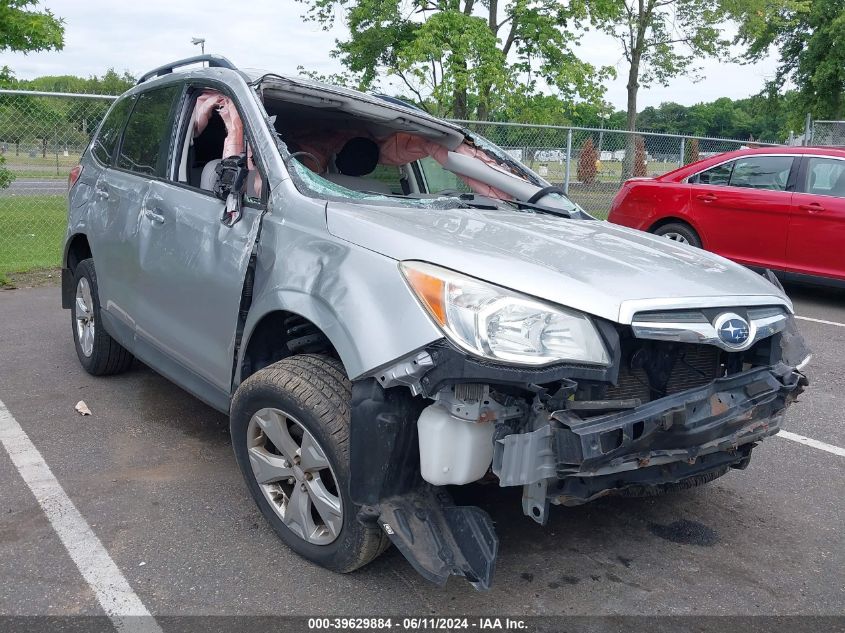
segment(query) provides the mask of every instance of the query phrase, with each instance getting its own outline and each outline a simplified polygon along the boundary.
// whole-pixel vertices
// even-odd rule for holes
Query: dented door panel
[[[90,208],[86,230],[97,267],[100,301],[105,313],[106,326],[115,338],[131,351],[134,346],[133,335],[137,308],[143,300],[137,291],[138,274],[136,254],[139,236],[141,203],[149,188],[148,180],[120,170],[110,168],[103,170],[94,187],[93,204]]]
[[[263,219],[259,245],[253,298],[245,326],[242,346],[237,365],[239,373],[243,359],[243,352],[253,330],[266,314],[280,310],[288,311],[310,320],[327,336],[338,353],[349,376],[353,378],[375,370],[414,350],[443,337],[425,314],[404,283],[395,260],[333,237],[327,233],[325,202],[301,197],[288,179],[274,190],[270,202],[271,211]],[[236,383],[241,379],[237,372]]]
[[[165,182],[156,181],[151,184],[143,203],[138,236],[138,277],[137,292],[145,299],[136,307],[138,344],[148,344],[223,392],[228,393],[231,386],[235,334],[243,284],[263,210],[244,206],[242,219],[230,228],[221,222],[225,203],[213,196]]]

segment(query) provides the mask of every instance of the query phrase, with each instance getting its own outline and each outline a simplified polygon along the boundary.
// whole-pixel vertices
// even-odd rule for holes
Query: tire
[[[93,261],[91,258],[80,261],[75,270],[74,285],[76,294],[71,309],[71,322],[73,339],[79,360],[83,368],[91,375],[100,376],[119,374],[129,369],[133,361],[133,356],[110,336],[101,325],[101,308],[98,293],[97,278]]]
[[[664,224],[653,231],[654,234],[681,243],[685,243],[701,249],[702,244],[699,236],[691,226],[682,222],[674,222],[672,223]]]
[[[724,475],[729,471],[729,467],[724,467],[716,470],[695,475],[681,480],[677,482],[651,485],[635,485],[618,491],[618,496],[635,498],[642,497],[654,497],[683,491],[705,485]]]
[[[349,437],[351,385],[340,363],[326,356],[305,354],[286,358],[255,373],[240,385],[233,399],[230,416],[231,435],[236,459],[252,496],[264,516],[284,543],[300,556],[335,572],[348,573],[371,562],[391,544],[378,525],[361,523],[357,518],[360,507],[352,502],[349,495]],[[324,494],[328,491],[332,500],[340,498],[340,518],[326,510],[328,503],[318,503],[315,494]],[[318,458],[305,460],[306,433],[310,435],[308,455],[316,445]],[[305,493],[310,497],[309,512],[296,512]],[[304,528],[309,516],[318,529]],[[323,464],[323,455],[328,465],[317,470],[311,462]],[[308,467],[312,467],[313,479],[306,480]],[[266,483],[259,484],[259,471]],[[272,465],[262,471],[264,462]],[[294,470],[292,477],[282,473]],[[319,492],[313,486],[320,480]],[[291,462],[301,469],[298,473]],[[271,438],[277,438],[278,448]],[[262,465],[255,469],[253,463]]]

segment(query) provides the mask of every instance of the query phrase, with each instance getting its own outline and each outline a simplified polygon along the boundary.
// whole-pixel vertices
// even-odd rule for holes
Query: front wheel
[[[349,434],[351,386],[340,363],[328,357],[316,355],[298,355],[280,361],[255,373],[238,388],[231,406],[231,434],[236,459],[256,504],[283,542],[301,556],[331,570],[343,573],[350,572],[368,563],[386,549],[390,542],[378,526],[362,524],[357,517],[360,507],[349,498]]]
[[[694,229],[690,225],[680,222],[662,225],[653,231],[655,235],[664,237],[676,242],[690,245],[701,249],[702,244],[700,238]]]

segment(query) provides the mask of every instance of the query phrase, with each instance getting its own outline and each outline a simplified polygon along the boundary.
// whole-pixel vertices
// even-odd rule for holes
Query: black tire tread
[[[93,352],[89,360],[82,355],[77,343],[77,348],[81,363],[88,373],[97,376],[115,375],[127,371],[131,366],[134,358],[132,354],[111,337],[101,325],[100,310],[100,304],[98,293],[97,275],[93,260],[89,258],[78,263],[75,273],[75,279],[77,284],[80,277],[84,275],[89,279],[94,306],[95,328],[95,336]],[[75,311],[71,309],[73,335],[75,340],[75,324],[74,319]]]
[[[681,221],[676,221],[664,224],[652,230],[652,232],[658,235],[661,235],[666,232],[687,233],[689,244],[700,249],[702,246],[701,238],[692,226],[685,222]]]
[[[289,357],[275,363],[253,374],[239,387],[232,404],[233,411],[237,406],[237,402],[249,397],[253,391],[263,388],[268,383],[290,395],[302,408],[312,411],[334,444],[340,458],[349,463],[349,430],[351,391],[351,384],[341,364],[337,359],[316,354],[303,354]],[[355,554],[354,558],[333,570],[342,573],[349,573],[369,563],[388,548],[391,541],[379,526],[361,524],[364,534],[362,546]]]

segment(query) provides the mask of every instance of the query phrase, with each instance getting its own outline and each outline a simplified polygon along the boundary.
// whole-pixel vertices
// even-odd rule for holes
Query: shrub
[[[684,164],[690,164],[700,160],[700,148],[698,139],[688,139],[685,146],[685,151]]]
[[[581,150],[577,167],[577,179],[583,183],[590,184],[595,180],[598,170],[597,168],[598,154],[591,137],[588,137]]]
[[[647,175],[646,151],[644,138],[638,135],[635,139],[635,147],[634,162],[632,174],[635,177],[642,177]]]

